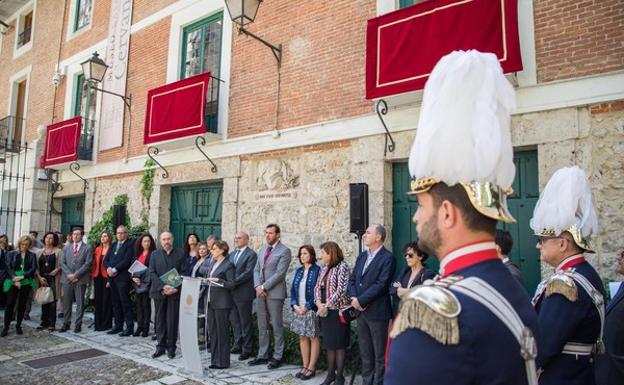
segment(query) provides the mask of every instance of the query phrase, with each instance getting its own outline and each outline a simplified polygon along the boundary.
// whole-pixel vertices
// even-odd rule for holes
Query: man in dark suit
[[[230,254],[229,259],[235,267],[235,271],[234,288],[232,292],[234,304],[230,313],[230,321],[232,325],[234,341],[231,353],[236,354],[240,353],[239,360],[245,360],[251,357],[253,332],[252,325],[252,310],[255,293],[253,279],[253,273],[257,260],[257,256],[256,252],[248,247],[249,237],[247,233],[239,232],[235,235],[234,242],[236,249]]]
[[[81,229],[75,229],[72,233],[72,242],[63,247],[61,268],[62,272],[61,277],[62,289],[63,327],[58,331],[63,332],[69,330],[72,316],[72,305],[75,298],[77,306],[77,312],[74,332],[78,333],[81,332],[82,320],[84,312],[84,304],[86,287],[90,279],[90,274],[92,270],[93,254],[90,246],[82,242],[83,233]]]
[[[111,334],[121,333],[118,335],[126,337],[133,335],[134,321],[132,306],[129,296],[131,285],[131,277],[128,270],[134,258],[133,245],[133,241],[128,239],[128,229],[122,225],[116,229],[116,235],[117,241],[112,244],[109,248],[105,260],[105,264],[111,288],[113,312],[115,325],[107,334]],[[122,332],[122,329],[124,320],[126,327]]]
[[[605,354],[597,356],[595,368],[596,380],[597,385],[617,385],[624,384],[624,283],[621,283],[618,290],[613,296],[606,309],[606,315],[604,329],[604,334]],[[619,254],[617,261],[617,273],[624,275],[624,251]]]
[[[281,232],[278,224],[268,224],[265,229],[265,239],[267,243],[261,248],[254,271],[254,284],[257,297],[256,301],[259,333],[259,349],[257,357],[247,364],[252,365],[260,365],[268,362],[268,369],[280,368],[284,350],[283,308],[286,295],[286,276],[292,257],[291,250],[280,241]],[[272,359],[268,360],[270,339],[269,334],[269,323],[272,327],[274,335],[274,351]]]
[[[352,299],[351,305],[362,312],[357,320],[358,339],[360,354],[362,362],[363,385],[383,384],[384,374],[384,357],[388,334],[389,321],[392,316],[392,310],[389,290],[396,267],[396,262],[392,253],[383,246],[386,235],[385,228],[377,223],[368,227],[364,236],[364,242],[368,249],[358,256],[354,269],[349,279],[348,292]]]
[[[511,251],[513,244],[513,239],[510,233],[506,230],[496,229],[495,237],[496,249],[498,256],[503,262],[505,266],[516,280],[522,285],[524,285],[523,278],[520,269],[508,256]]]
[[[173,235],[169,232],[163,232],[160,236],[160,240],[161,248],[154,251],[150,257],[149,266],[151,279],[150,296],[154,301],[155,307],[155,328],[157,336],[157,345],[156,352],[151,356],[154,358],[160,357],[167,351],[169,359],[175,357],[178,332],[180,294],[179,288],[175,288],[164,283],[160,277],[169,271],[174,268],[180,273],[186,271],[187,263],[182,250],[173,248]]]

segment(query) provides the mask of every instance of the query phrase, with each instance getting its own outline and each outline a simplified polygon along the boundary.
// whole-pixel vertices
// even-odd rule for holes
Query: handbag
[[[340,311],[339,312],[339,319],[342,324],[348,324],[352,321],[356,319],[361,313],[360,311],[352,307],[349,307]]]
[[[46,287],[39,287],[36,291],[34,296],[34,300],[37,304],[44,305],[51,303],[54,301],[54,297],[52,289],[48,286],[44,286]]]

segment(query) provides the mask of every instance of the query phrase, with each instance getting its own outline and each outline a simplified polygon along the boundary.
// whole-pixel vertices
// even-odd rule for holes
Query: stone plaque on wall
[[[286,159],[271,159],[258,162],[255,175],[254,184],[256,192],[253,197],[258,201],[279,201],[297,199],[297,190],[300,183],[299,178],[300,172],[298,162]]]

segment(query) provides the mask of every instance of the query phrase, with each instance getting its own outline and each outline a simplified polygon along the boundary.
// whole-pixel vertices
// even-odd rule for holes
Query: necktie
[[[373,256],[369,250],[368,254],[367,259],[366,259],[364,267],[362,272],[364,273],[365,272],[367,268],[370,264],[372,262]]]
[[[73,256],[77,256],[78,250],[78,244],[76,243],[74,243],[73,254]]]
[[[264,257],[264,261],[266,264],[266,262],[270,256],[271,253],[273,248],[274,247],[271,246],[267,247]]]
[[[121,242],[117,242],[115,252],[116,255],[118,253],[122,244]]]
[[[234,261],[234,265],[236,265],[239,259],[241,254],[241,250],[239,249],[238,249],[236,254],[235,255]]]

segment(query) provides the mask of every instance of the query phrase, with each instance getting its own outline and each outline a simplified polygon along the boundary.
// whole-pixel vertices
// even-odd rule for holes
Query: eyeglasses
[[[413,253],[406,253],[404,256],[407,258],[411,258],[415,257],[415,254]]]
[[[543,237],[538,237],[537,243],[541,245],[543,245],[547,240],[558,239],[566,239],[560,236],[545,236]]]

